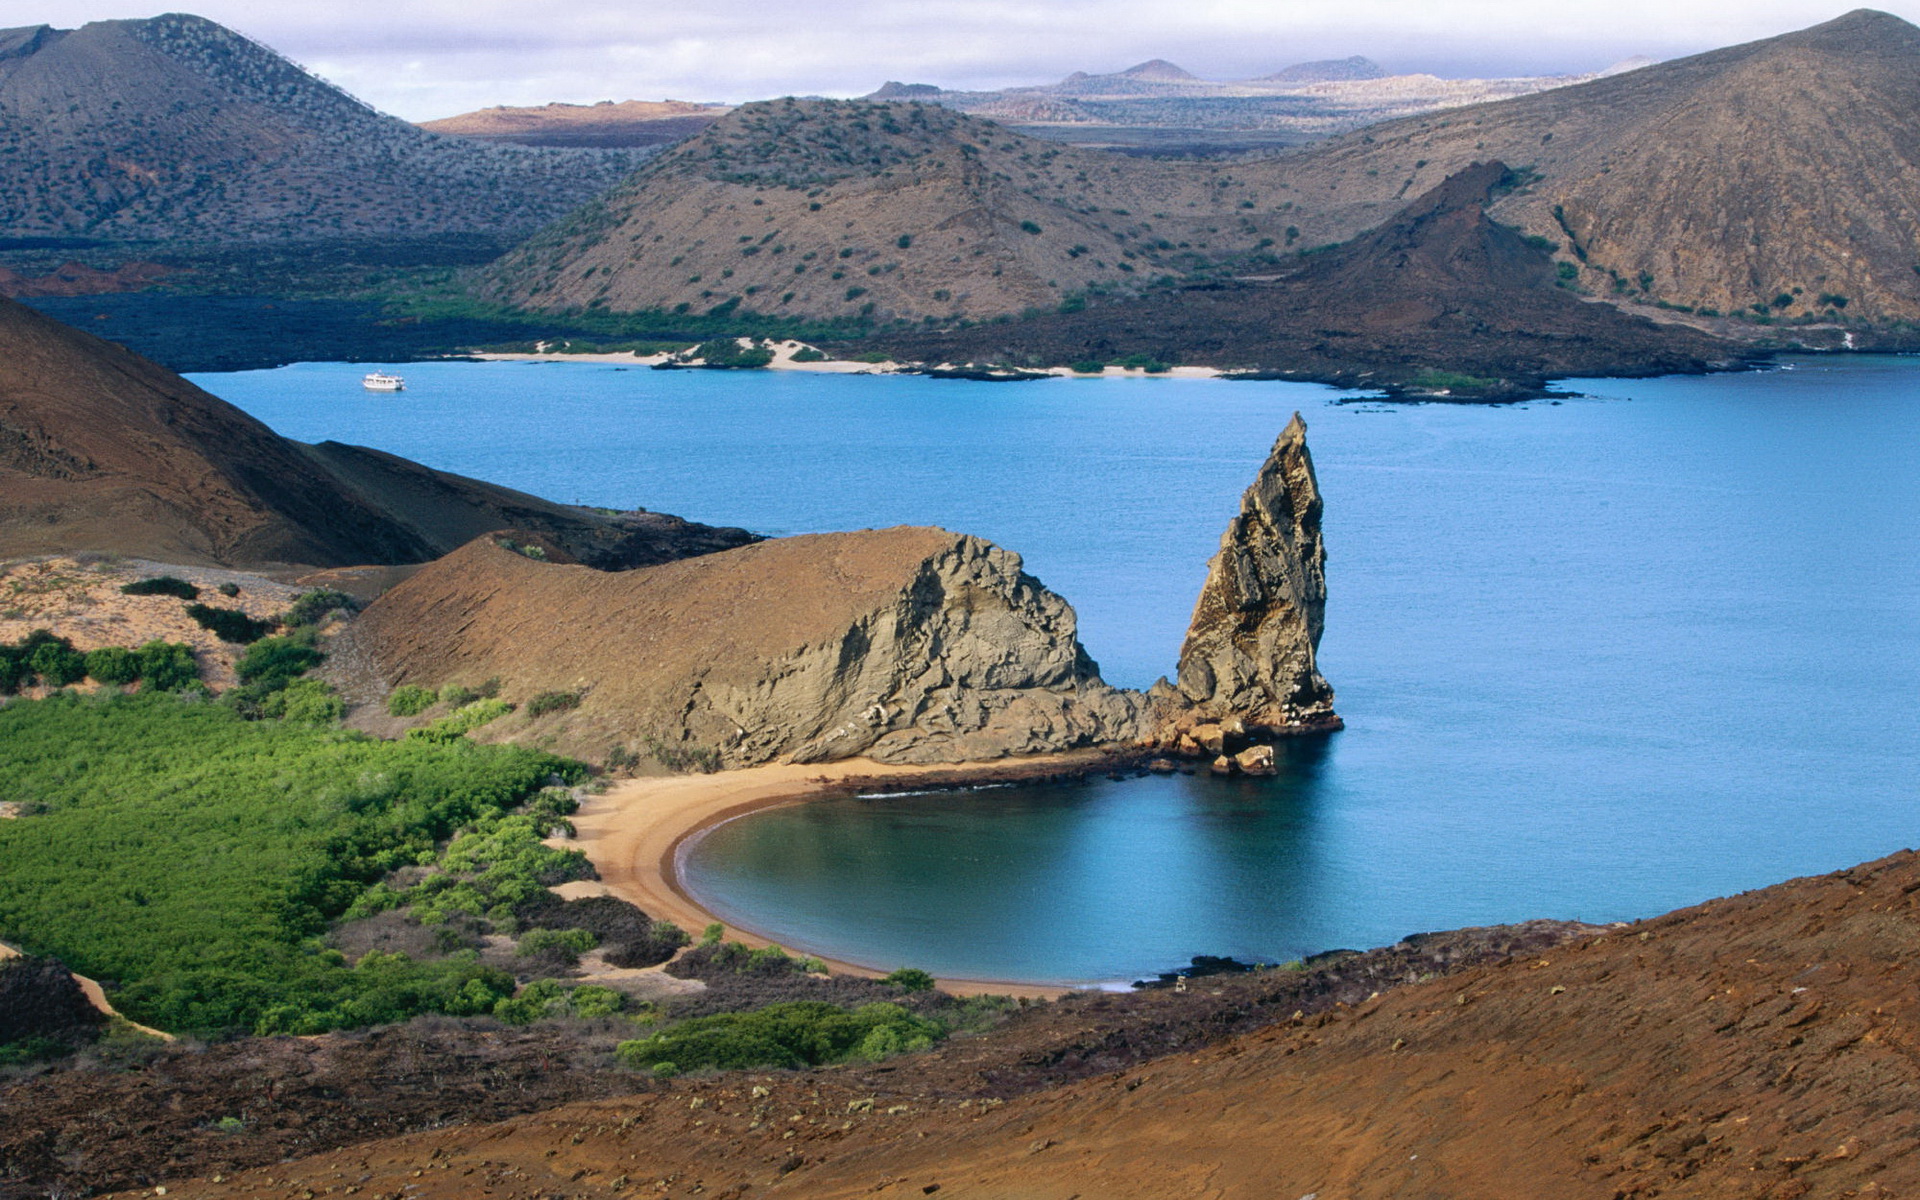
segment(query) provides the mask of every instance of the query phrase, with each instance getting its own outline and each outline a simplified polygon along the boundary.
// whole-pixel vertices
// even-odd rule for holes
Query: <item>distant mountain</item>
[[[983,91],[950,91],[927,84],[888,83],[865,99],[926,101],[994,120],[1049,139],[1089,145],[1154,146],[1176,151],[1183,146],[1232,148],[1236,138],[1207,135],[1239,134],[1246,145],[1282,146],[1328,136],[1390,118],[1539,92],[1591,77],[1546,77],[1488,80],[1451,80],[1426,75],[1390,76],[1369,58],[1355,57],[1298,64],[1266,77],[1235,81],[1206,80],[1160,58],[1109,74],[1077,72],[1056,83]]]
[[[715,529],[648,512],[617,516],[552,503],[523,493],[441,472],[382,452],[330,442],[312,446],[282,438],[257,420],[143,358],[7,300],[0,300],[0,558],[102,550],[184,564],[336,566],[422,562],[439,556],[483,533],[510,526],[541,533],[583,560],[617,567],[661,562],[754,540],[741,531]]]
[[[699,132],[730,110],[728,106],[678,101],[630,101],[583,105],[555,103],[537,107],[495,107],[419,124],[430,132],[491,142],[530,146],[620,148],[654,147],[671,144]]]
[[[1581,286],[1604,297],[1775,317],[1834,316],[1920,321],[1920,29],[1890,14],[1863,9],[1803,31],[1636,69],[1541,94],[1371,126],[1275,163],[1293,190],[1316,212],[1327,240],[1346,238],[1376,223],[1412,195],[1479,159],[1498,158],[1521,170],[1528,183],[1494,205],[1494,216],[1549,241]]]
[[[1388,73],[1371,59],[1361,56],[1352,56],[1344,59],[1314,61],[1292,65],[1268,76],[1260,77],[1260,82],[1311,84],[1316,83],[1360,81],[1386,78]]]
[[[12,237],[81,235],[107,239],[289,239],[531,229],[565,212],[625,174],[638,160],[629,152],[542,151],[440,137],[375,111],[267,49],[201,17],[171,14],[150,19],[95,22],[73,31],[40,26],[0,31],[0,226]]]

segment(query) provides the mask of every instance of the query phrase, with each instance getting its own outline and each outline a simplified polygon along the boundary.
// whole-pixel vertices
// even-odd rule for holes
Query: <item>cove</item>
[[[1375,945],[1418,930],[1547,916],[1616,921],[1875,857],[1915,842],[1920,749],[1920,365],[1900,358],[1801,359],[1769,372],[1637,381],[1569,380],[1566,400],[1497,408],[1390,405],[1302,385],[1143,380],[991,385],[906,378],[655,373],[577,364],[407,364],[410,391],[395,399],[356,395],[364,365],[319,364],[195,380],[293,437],[358,442],[563,500],[656,509],[778,533],[926,521],[1006,544],[1081,611],[1083,639],[1111,682],[1141,687],[1171,669],[1206,559],[1253,470],[1294,408],[1304,410],[1325,496],[1330,600],[1321,660],[1349,729],[1290,749],[1278,778],[1227,783],[1194,776],[827,802],[761,812],[710,831],[685,857],[685,881],[715,911],[794,947],[845,959],[984,978],[1048,981],[1123,980],[1209,952],[1278,961],[1333,947]]]

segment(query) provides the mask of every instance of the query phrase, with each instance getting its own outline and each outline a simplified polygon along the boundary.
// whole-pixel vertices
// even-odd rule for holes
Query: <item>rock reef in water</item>
[[[1229,737],[1259,738],[1339,728],[1331,689],[1316,667],[1316,652],[1323,630],[1326,595],[1325,554],[1321,528],[1322,501],[1305,437],[1306,425],[1296,412],[1246,493],[1210,564],[1180,656],[1176,692],[1158,689],[1163,700],[1189,706],[1175,721],[1181,733],[1210,722],[1222,726]]]
[[[488,535],[425,568],[373,604],[353,626],[345,657],[371,662],[385,682],[475,685],[497,677],[502,698],[523,702],[543,692],[577,692],[578,706],[532,720],[517,713],[486,728],[482,738],[531,737],[569,753],[602,759],[614,750],[735,767],[775,761],[818,762],[864,755],[889,763],[957,762],[1142,741],[1152,724],[1146,698],[1107,686],[1078,641],[1072,607],[1023,571],[1019,556],[973,537],[933,528],[901,528],[791,537],[653,567],[615,573],[529,558]]]

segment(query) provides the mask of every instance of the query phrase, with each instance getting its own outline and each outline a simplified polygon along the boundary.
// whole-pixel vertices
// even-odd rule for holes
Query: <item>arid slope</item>
[[[421,562],[445,553],[485,530],[512,525],[551,536],[573,556],[620,567],[661,561],[753,540],[741,530],[714,530],[652,513],[612,517],[441,472],[381,452],[329,442],[311,446],[282,438],[262,423],[150,361],[7,300],[0,300],[0,558],[102,550],[185,564],[335,566]]]
[[[533,107],[494,107],[422,123],[419,127],[433,133],[458,136],[481,141],[528,146],[623,148],[649,147],[670,144],[700,132],[729,110],[725,107],[678,101],[628,101],[620,102],[605,101],[592,105],[556,103]]]
[[[737,1074],[675,1083],[670,1091],[566,1108],[493,1126],[439,1130],[172,1188],[176,1197],[281,1196],[350,1185],[371,1196],[401,1189],[420,1200],[494,1193],[579,1198],[645,1191],[820,1198],[932,1195],[1022,1200],[1305,1197],[1669,1197],[1901,1196],[1920,1186],[1920,1123],[1911,1100],[1920,1083],[1920,860],[1908,851],[1873,864],[1724,899],[1529,956],[1390,991],[1349,1008],[1276,1023],[1199,1051],[1172,1041],[1181,1053],[993,1104],[994,1039],[953,1043],[895,1071]],[[1197,1015],[1223,1019],[1202,987],[1188,994]],[[1101,1000],[1078,1001],[1095,1025]]]

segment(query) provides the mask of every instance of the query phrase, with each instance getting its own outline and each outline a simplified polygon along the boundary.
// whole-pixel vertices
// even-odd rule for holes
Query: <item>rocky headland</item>
[[[476,687],[491,680],[509,702],[560,694],[541,714],[490,725],[480,737],[531,738],[601,762],[648,754],[667,763],[733,767],[865,757],[886,764],[966,763],[1100,746],[1134,757],[1224,755],[1215,770],[1270,771],[1275,737],[1337,729],[1330,688],[1314,666],[1326,602],[1320,502],[1302,421],[1296,413],[1243,499],[1210,567],[1181,659],[1178,687],[1163,681],[1146,694],[1110,687],[1079,641],[1072,607],[1024,571],[1018,555],[968,535],[915,527],[789,537],[638,570],[604,571],[564,560],[564,551],[510,530],[486,535],[421,570],[375,602],[345,636],[339,653],[375,679],[370,702],[387,686]]]

